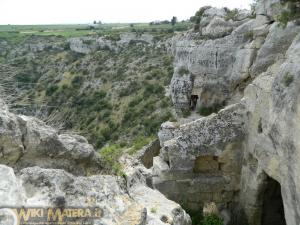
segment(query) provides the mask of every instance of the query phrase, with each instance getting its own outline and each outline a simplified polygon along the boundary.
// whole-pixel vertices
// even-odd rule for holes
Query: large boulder
[[[5,178],[0,181],[0,207],[13,208],[27,207],[60,208],[70,209],[71,208],[100,208],[102,211],[101,217],[93,220],[90,224],[104,224],[108,225],[119,224],[129,224],[160,225],[165,224],[165,219],[175,225],[191,225],[190,217],[185,213],[179,205],[167,199],[160,193],[140,184],[132,188],[128,191],[124,178],[106,175],[98,175],[87,177],[76,177],[62,170],[56,169],[43,169],[39,167],[31,167],[23,169],[16,176],[12,168],[0,164],[0,177]],[[75,221],[80,222],[82,218],[76,218]],[[0,224],[5,218],[0,217]]]
[[[74,174],[79,175],[94,174],[99,172],[103,169],[101,165],[101,161],[98,155],[92,146],[87,141],[84,137],[76,135],[66,134],[60,134],[54,129],[36,118],[14,114],[9,112],[7,107],[3,102],[0,111],[0,163],[8,165],[18,170],[32,166],[39,166],[45,168],[52,168],[63,169]]]

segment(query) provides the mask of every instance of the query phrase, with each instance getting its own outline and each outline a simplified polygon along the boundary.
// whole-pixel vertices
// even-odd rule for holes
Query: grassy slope
[[[0,67],[8,67],[13,71],[14,77],[12,81],[21,89],[18,98],[13,101],[12,107],[16,110],[21,108],[23,113],[39,115],[43,119],[48,118],[51,124],[63,124],[64,129],[75,131],[87,137],[94,146],[99,149],[106,144],[113,143],[115,147],[103,149],[108,161],[115,162],[115,157],[119,156],[123,148],[131,148],[131,153],[146,144],[153,138],[162,122],[172,118],[170,98],[165,97],[165,87],[169,84],[173,71],[171,56],[167,54],[164,46],[155,48],[143,44],[133,43],[118,53],[108,49],[100,49],[95,52],[86,55],[75,53],[68,49],[66,36],[42,36],[5,32],[0,32],[0,40],[7,40],[12,48],[0,59]],[[34,57],[27,50],[12,54],[17,49],[24,49],[28,43],[59,43],[64,49],[48,49],[44,51],[34,53]],[[154,30],[150,29],[156,40],[163,41],[173,35],[167,30]],[[116,37],[121,31],[117,29],[105,32]],[[6,76],[5,71],[0,74],[2,80]],[[42,115],[36,113],[42,109]],[[113,168],[117,165],[109,165]],[[6,39],[11,36],[15,38]],[[44,117],[45,113],[49,117]],[[139,32],[148,32],[143,30]]]

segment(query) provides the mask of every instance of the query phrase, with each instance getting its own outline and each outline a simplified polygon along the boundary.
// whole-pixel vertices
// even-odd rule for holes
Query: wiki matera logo
[[[77,225],[92,225],[94,220],[102,218],[103,213],[102,209],[95,207],[91,207],[87,208],[0,208],[0,225],[31,225],[35,224],[42,225],[49,225],[47,224],[56,225],[64,225],[68,224]]]

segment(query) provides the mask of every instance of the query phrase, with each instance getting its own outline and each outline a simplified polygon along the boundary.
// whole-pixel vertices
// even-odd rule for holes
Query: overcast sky
[[[0,0],[0,24],[59,24],[82,23],[89,23],[95,20],[105,22],[147,22],[155,20],[160,20],[169,19],[173,16],[177,16],[179,20],[187,19],[195,13],[201,6],[210,5],[218,7],[239,8],[248,8],[252,0]]]

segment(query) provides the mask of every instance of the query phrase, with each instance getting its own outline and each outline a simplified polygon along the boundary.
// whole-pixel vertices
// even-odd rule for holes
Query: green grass
[[[204,216],[204,217],[200,223],[199,225],[221,225],[223,224],[223,220],[219,217],[216,215],[207,215],[209,216]]]
[[[186,30],[190,28],[191,24],[190,22],[177,22],[174,27],[170,24],[149,25],[148,23],[139,23],[133,24],[133,28],[129,23],[116,23],[104,24],[93,26],[86,24],[82,24],[50,25],[0,25],[0,39],[3,38],[9,39],[12,38],[22,38],[28,36],[34,35],[43,36],[50,36],[50,35],[66,37],[66,38],[82,36],[93,35],[111,35],[116,33],[127,32],[132,32],[132,31],[141,33],[145,32],[158,33],[164,33],[172,31],[182,31]]]
[[[145,146],[155,139],[155,136],[143,137],[144,136],[139,136],[135,138],[133,142],[133,146],[131,148],[128,153],[132,155],[142,148],[143,147]]]

